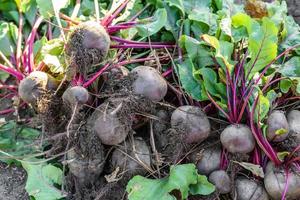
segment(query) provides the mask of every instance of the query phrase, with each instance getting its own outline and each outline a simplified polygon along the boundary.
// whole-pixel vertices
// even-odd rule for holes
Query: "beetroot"
[[[151,162],[151,154],[148,146],[144,141],[142,138],[135,138],[133,142],[131,141],[127,141],[127,140],[121,145],[120,149],[116,149],[112,154],[111,163],[112,170],[116,169],[118,167],[120,168],[121,172],[123,172],[127,177],[128,178],[134,175],[141,174],[141,175],[148,171],[147,170],[146,168],[150,168]]]
[[[280,142],[286,139],[288,135],[289,131],[289,125],[286,118],[284,114],[284,112],[277,110],[275,111],[273,111],[269,116],[267,122],[268,127],[267,130],[267,139],[270,141],[276,142]]]
[[[212,172],[209,176],[209,181],[214,184],[220,194],[225,194],[230,192],[231,190],[231,182],[230,178],[227,173],[223,170],[219,170]]]
[[[20,96],[24,101],[28,103],[35,104],[40,97],[50,91],[56,89],[59,83],[53,77],[48,74],[44,72],[39,71],[35,71],[35,72],[30,73],[26,78],[21,81],[18,90],[18,92]]]
[[[122,101],[118,101],[114,103],[119,106],[117,106],[111,105],[110,102],[106,102],[97,107],[92,115],[88,120],[89,127],[96,132],[102,143],[108,145],[116,145],[124,141],[128,134],[131,129],[131,121],[124,117],[119,115],[119,108],[120,110],[123,104]]]
[[[221,135],[220,139],[223,146],[231,153],[248,153],[252,151],[254,149],[255,145],[255,141],[251,131],[246,125],[236,124],[234,124],[226,127],[221,134]]]
[[[295,134],[298,144],[300,141],[300,111],[297,110],[293,110],[288,113],[287,118],[289,126],[291,133]]]
[[[84,184],[95,181],[100,174],[102,173],[104,166],[104,153],[102,149],[102,151],[98,151],[97,154],[92,155],[92,158],[89,158],[77,153],[73,150],[72,150],[68,152],[67,157],[69,161],[68,164],[69,169],[72,174],[77,178],[80,183]]]
[[[80,104],[79,105],[87,103],[87,102],[89,99],[89,95],[88,90],[81,86],[75,86],[67,89],[63,94],[62,98],[65,103],[70,105],[75,106],[76,104]]]
[[[98,64],[106,58],[108,51],[110,47],[110,38],[103,26],[96,22],[89,21],[81,24],[75,28],[75,30],[70,33],[68,41],[66,47],[66,54],[69,58],[69,62],[71,66],[78,68],[79,72],[86,72],[90,66]]]
[[[182,133],[182,139],[187,143],[197,143],[201,142],[206,139],[209,135],[211,129],[209,121],[207,117],[204,113],[199,107],[191,106],[181,106],[176,109],[172,114],[171,119],[171,124],[172,128],[176,130],[181,133]]]
[[[165,80],[156,69],[146,66],[141,66],[134,68],[131,72],[132,74],[136,74],[136,79],[132,84],[133,89],[134,93],[141,95],[153,101],[158,101],[162,100],[165,96],[167,92],[167,83]]]
[[[282,168],[276,168],[272,162],[269,162],[266,168],[266,171],[264,181],[265,187],[269,195],[275,200],[279,200],[283,197],[282,196],[286,183],[286,179],[285,170]],[[300,176],[298,170],[293,167],[289,167],[289,175],[287,189],[286,197],[285,199],[289,200],[300,199]]]
[[[212,172],[219,169],[220,168],[221,158],[221,150],[219,146],[213,146],[215,147],[208,148],[203,151],[204,152],[199,152],[195,151],[191,156],[191,160],[196,164],[198,171],[201,174],[208,175]]]
[[[260,185],[256,182],[252,180],[250,180],[246,178],[239,178],[235,180],[236,198],[236,199],[241,200],[269,200],[268,194],[266,192],[263,186]]]

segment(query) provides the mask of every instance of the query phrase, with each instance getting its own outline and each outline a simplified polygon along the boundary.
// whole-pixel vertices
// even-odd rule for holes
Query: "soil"
[[[10,166],[10,167],[5,164],[1,162],[0,163],[0,200],[29,200],[29,197],[25,190],[26,174],[26,172],[22,168],[15,166]]]

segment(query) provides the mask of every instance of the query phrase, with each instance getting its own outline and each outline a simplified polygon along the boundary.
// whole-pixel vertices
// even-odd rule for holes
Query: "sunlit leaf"
[[[163,200],[176,200],[176,197],[169,193],[175,190],[179,190],[181,194],[182,200],[187,199],[189,193],[196,195],[207,195],[212,193],[215,189],[214,185],[208,182],[206,177],[197,173],[197,170],[194,164],[181,164],[183,165],[171,166],[171,167],[169,176],[161,179],[148,179],[144,177],[140,176],[136,176],[131,179],[127,185],[126,190],[128,193],[128,200],[152,200],[156,199]]]

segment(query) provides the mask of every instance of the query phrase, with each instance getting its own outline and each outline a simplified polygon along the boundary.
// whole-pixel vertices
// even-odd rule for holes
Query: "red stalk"
[[[155,60],[155,57],[149,57],[147,58],[143,58],[128,60],[120,62],[116,64],[113,65],[115,66],[119,66],[135,63],[142,62],[151,60]],[[158,58],[161,60],[170,58],[168,57],[170,56],[168,56],[163,56]]]
[[[8,73],[13,76],[19,80],[22,80],[24,78],[22,73],[16,70],[1,64],[0,65],[0,70],[1,70]]]
[[[217,103],[211,96],[207,91],[206,93],[208,97],[218,110],[221,111],[231,124],[232,122],[233,124],[233,122],[226,112],[220,107]]]
[[[110,48],[126,49],[129,48],[138,48],[142,49],[147,48],[173,48],[177,45],[157,45],[141,44],[123,44],[125,45],[120,44],[118,45],[111,45]]]
[[[172,73],[173,71],[172,67],[171,67],[163,73],[162,74],[163,77],[166,77]]]
[[[108,68],[110,65],[110,63],[108,63],[102,67],[92,78],[83,84],[84,89],[85,88],[92,84],[107,68],[108,70]]]
[[[285,171],[286,180],[284,189],[281,200],[285,200],[285,197],[287,193],[288,187],[289,175],[288,166],[287,168],[286,166]]]
[[[263,136],[261,129],[257,129],[254,124],[254,121],[255,109],[257,105],[259,98],[259,96],[257,96],[252,107],[252,110],[250,116],[250,123],[252,132],[256,140],[256,141],[260,147],[269,158],[272,161],[277,165],[281,164],[281,161],[278,159],[277,154],[274,150],[270,144]]]
[[[173,43],[159,42],[154,42],[148,41],[150,42],[144,42],[136,41],[128,40],[114,36],[110,36],[112,40],[114,40],[121,43],[128,44],[133,44],[148,45],[148,44],[155,45],[174,45]]]

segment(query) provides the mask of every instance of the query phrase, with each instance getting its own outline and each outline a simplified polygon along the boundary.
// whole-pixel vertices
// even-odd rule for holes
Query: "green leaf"
[[[200,81],[194,78],[193,74],[194,70],[194,66],[192,60],[189,58],[188,58],[182,63],[177,65],[178,69],[178,75],[183,88],[193,99],[201,101],[207,99],[202,87],[200,86],[202,85]]]
[[[61,192],[61,191],[57,189],[54,185],[55,184],[59,184],[59,186],[62,182],[62,177],[63,175],[62,170],[50,164],[43,163],[39,164],[32,164],[29,162],[25,161],[21,162],[21,163],[24,169],[26,170],[27,174],[27,180],[25,188],[29,195],[35,198],[35,200],[56,200],[60,199],[64,197]],[[43,161],[41,160],[36,160],[41,162]]]
[[[297,24],[292,16],[287,16],[284,22],[284,26],[286,31],[286,36],[287,37],[283,38],[283,42],[280,44],[280,48],[284,50],[285,49],[289,48],[300,43],[300,28],[298,24]]]
[[[285,151],[281,152],[278,152],[277,154],[277,158],[278,156],[279,160],[284,161],[285,157],[286,157],[291,154],[289,153],[291,152]]]
[[[9,23],[3,22],[1,23],[0,24],[0,51],[6,56],[11,56],[12,53],[13,55],[15,45],[13,43],[10,30],[10,26]]]
[[[28,9],[31,3],[31,0],[15,0],[16,6],[17,4],[18,10],[21,10],[19,11],[24,12],[28,11]]]
[[[282,93],[287,93],[290,89],[292,85],[292,84],[291,80],[287,79],[283,79],[285,80],[281,80],[280,83],[280,89]]]
[[[40,134],[40,131],[30,128],[21,126],[17,124],[13,121],[9,121],[5,123],[0,125],[0,149],[4,152],[0,153],[0,160],[7,163],[15,162],[14,156],[30,156],[31,154],[36,152],[40,150],[40,145],[32,145],[32,144]],[[10,155],[9,157],[7,156]]]
[[[42,47],[41,54],[43,62],[49,67],[51,72],[56,73],[63,73],[65,70],[65,65],[63,53],[64,45],[63,41],[59,39],[54,39],[49,41]]]
[[[277,136],[283,135],[289,132],[288,131],[288,130],[283,128],[279,128],[281,129],[277,129],[275,132],[275,135],[279,135]]]
[[[204,8],[208,9],[211,5],[211,0],[200,0],[202,1],[196,0],[184,0],[183,2],[183,6],[186,13],[190,14]]]
[[[203,84],[205,88],[210,94],[223,100],[223,101],[227,99],[226,94],[226,86],[222,83],[218,82],[217,78],[217,74],[213,69],[209,68],[202,68],[198,70],[194,73],[201,75],[201,76],[203,80]]]
[[[270,106],[270,102],[268,98],[264,96],[261,90],[258,91],[259,98],[258,103],[255,109],[255,121],[258,122],[258,117],[260,121],[262,121],[267,117],[271,104]]]
[[[285,63],[283,64],[282,68],[279,69],[279,74],[280,72],[283,76],[288,78],[296,82],[296,89],[297,93],[300,93],[300,58],[299,56],[295,56],[297,57],[293,57]]]
[[[212,55],[207,49],[204,45],[203,45],[197,40],[191,37],[184,35],[179,39],[179,43],[182,49],[183,48],[187,53],[189,58],[193,60],[193,62],[198,66],[196,67],[200,68],[208,66],[213,65],[214,63],[212,59]]]
[[[39,9],[40,14],[45,18],[49,18],[55,15],[55,12],[59,12],[59,10],[68,6],[70,2],[68,1],[70,0],[46,0],[48,1],[40,0],[36,0],[37,4],[37,6]]]
[[[233,69],[233,65],[231,60],[231,56],[233,52],[233,43],[232,43],[225,41],[219,41],[216,37],[205,34],[201,36],[202,41],[203,40],[209,45],[215,49],[215,57],[220,65],[224,71],[225,73],[227,69],[230,73],[232,73]]]
[[[249,16],[240,12],[232,17],[232,23],[234,27],[238,27],[242,26],[246,27],[249,37],[248,41],[249,51],[251,58],[252,59],[248,62],[245,70],[246,74],[250,73],[249,79],[253,78],[253,75],[263,69],[267,65],[274,59],[276,58],[277,54],[277,44],[278,40],[277,36],[278,32],[278,29],[274,23],[270,19],[266,18],[262,18],[262,26],[256,21]]]
[[[144,20],[140,20],[140,21],[142,24],[137,25],[137,28],[140,36],[141,35],[143,37],[147,37],[152,35],[156,33],[162,28],[166,25],[167,21],[167,13],[165,9],[157,9],[153,17]]]
[[[208,181],[206,176],[204,175],[198,175],[198,183],[196,184],[192,184],[190,187],[190,193],[193,195],[200,195],[198,194],[204,195],[208,195],[214,192],[215,190],[215,186]]]
[[[290,60],[283,64],[283,66],[279,71],[283,76],[291,78],[296,77],[300,77],[300,57],[292,57]]]
[[[218,16],[210,11],[210,9],[206,7],[203,8],[200,8],[196,10],[192,10],[194,11],[190,13],[188,17],[191,21],[194,21],[203,23],[208,27],[208,31],[205,32],[213,35],[215,34],[218,27],[217,22],[217,20]]]
[[[171,167],[169,176],[161,179],[148,179],[144,177],[140,176],[136,176],[131,179],[128,183],[126,189],[128,193],[128,200],[152,200],[156,199],[163,200],[176,200],[176,197],[169,193],[175,190],[179,190],[183,199],[187,199],[189,193],[194,195],[198,194],[205,195],[211,194],[216,189],[212,184],[208,182],[206,177],[198,174],[195,164],[181,164],[183,165],[171,166]]]

